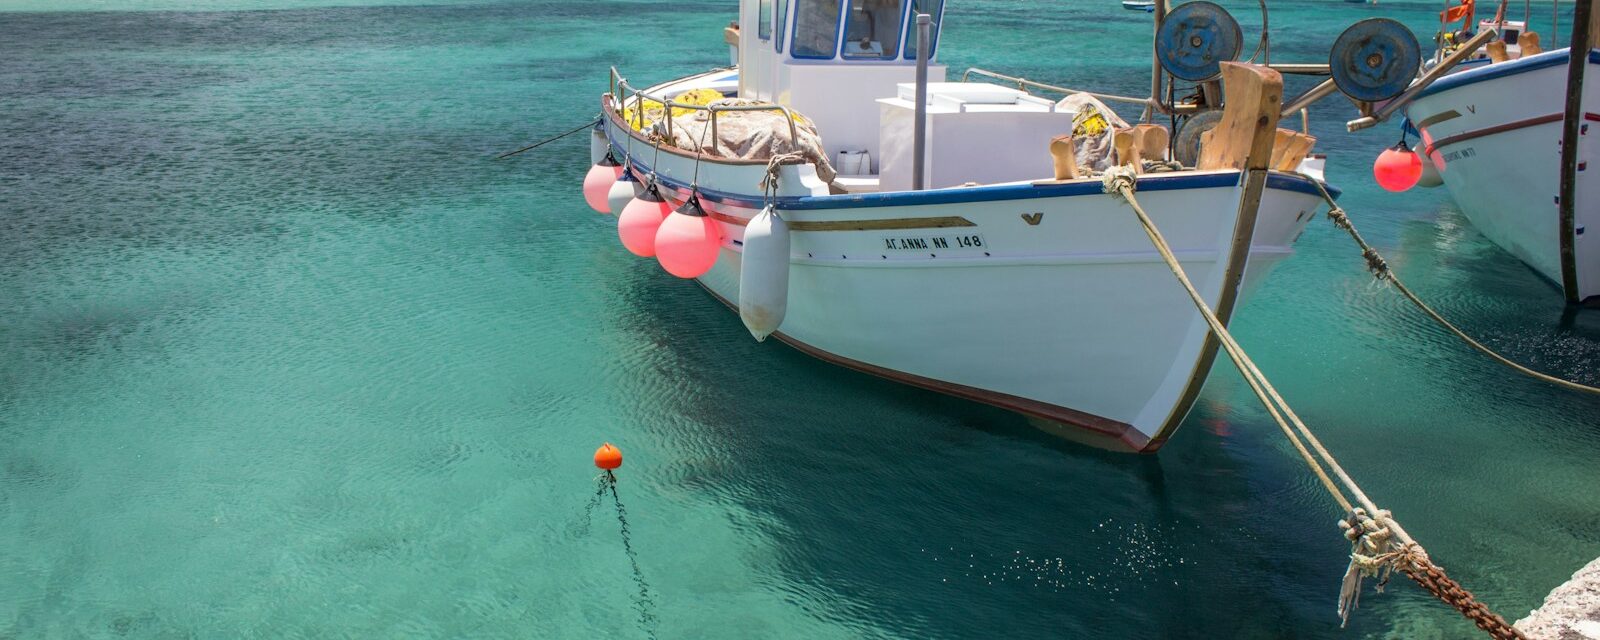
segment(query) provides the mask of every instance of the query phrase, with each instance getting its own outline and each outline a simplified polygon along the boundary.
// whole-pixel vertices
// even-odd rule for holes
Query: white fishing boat
[[[1229,101],[1194,167],[1169,161],[1169,132],[1158,125],[1129,126],[1100,100],[1123,100],[1160,112],[1177,107],[1156,100],[1071,92],[1056,101],[1022,90],[1054,87],[979,70],[951,83],[938,59],[940,2],[740,0],[737,65],[638,88],[614,69],[594,141],[589,199],[594,208],[620,212],[619,233],[630,251],[655,256],[675,275],[693,278],[740,315],[758,340],[770,335],[812,356],[871,374],[1012,410],[1065,435],[1120,450],[1152,452],[1166,441],[1197,399],[1218,346],[1125,203],[1103,192],[1101,174],[1114,165],[1136,167],[1138,195],[1206,299],[1224,319],[1292,250],[1293,242],[1320,207],[1320,158],[1308,157],[1311,137],[1277,129],[1282,80],[1268,68],[1220,62],[1237,56],[1238,38],[1204,42],[1202,81],[1224,84]],[[923,81],[919,82],[919,42],[927,43]],[[917,13],[928,14],[926,34],[918,36]],[[966,80],[971,76],[1005,78],[1004,84]],[[627,177],[613,184],[608,178],[625,167]]]
[[[1426,87],[1405,110],[1408,118],[1422,138],[1418,152],[1425,169],[1424,186],[1444,185],[1462,212],[1484,235],[1563,289],[1568,301],[1579,302],[1600,297],[1600,182],[1588,166],[1593,146],[1590,126],[1600,120],[1600,86],[1586,79],[1600,61],[1592,47],[1580,47],[1576,66],[1570,48],[1541,51],[1537,34],[1525,31],[1524,22],[1497,20],[1479,22],[1479,32],[1499,32],[1499,38],[1451,74]],[[1572,131],[1572,150],[1565,156],[1562,141]]]
[[[1155,8],[1155,4],[1153,0],[1123,0],[1121,4],[1123,8],[1127,10],[1149,12],[1154,12]]]

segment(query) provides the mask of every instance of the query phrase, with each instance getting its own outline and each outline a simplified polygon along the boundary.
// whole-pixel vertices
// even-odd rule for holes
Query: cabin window
[[[792,55],[797,58],[830,59],[834,57],[838,48],[839,27],[841,6],[840,0],[794,0],[797,4],[795,33],[792,42]]]
[[[789,0],[776,0],[777,4],[777,14],[775,28],[775,49],[778,53],[782,53],[784,45],[785,36],[788,26],[787,20]]]
[[[758,38],[764,41],[771,39],[772,29],[773,7],[773,0],[759,0],[758,31]]]
[[[844,58],[859,59],[894,59],[898,53],[903,11],[902,0],[850,0],[850,7],[847,15],[843,54]]]
[[[930,35],[931,44],[930,51],[930,59],[937,51],[937,42],[941,24],[943,0],[911,0],[911,9],[906,26],[906,32],[905,59],[917,59],[917,49],[918,45],[915,21],[915,15],[919,13],[926,13],[931,16]]]

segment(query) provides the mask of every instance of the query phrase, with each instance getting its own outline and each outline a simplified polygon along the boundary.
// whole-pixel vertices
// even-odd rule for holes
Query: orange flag
[[[1453,22],[1464,19],[1469,19],[1473,15],[1474,7],[1474,0],[1463,0],[1462,4],[1452,7],[1441,13],[1441,20],[1445,22]]]

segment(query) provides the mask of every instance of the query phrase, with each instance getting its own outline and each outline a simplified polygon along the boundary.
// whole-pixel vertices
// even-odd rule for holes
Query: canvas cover
[[[794,114],[795,139],[791,139],[789,121],[781,110],[766,111],[722,111],[717,113],[717,139],[713,149],[710,130],[710,111],[692,111],[674,115],[672,135],[665,143],[680,149],[701,152],[714,157],[747,160],[767,160],[784,154],[797,154],[816,166],[819,178],[830,183],[837,174],[826,158],[821,139],[814,125],[800,114]],[[746,99],[728,98],[712,102],[713,106],[734,106],[768,104]],[[657,126],[656,133],[664,133],[663,127]]]

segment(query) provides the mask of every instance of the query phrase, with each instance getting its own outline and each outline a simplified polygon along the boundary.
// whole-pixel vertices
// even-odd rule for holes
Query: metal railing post
[[[917,47],[915,105],[914,115],[913,162],[912,190],[923,190],[925,185],[926,126],[927,108],[927,75],[930,52],[931,18],[929,14],[917,13],[916,18],[918,40]]]

